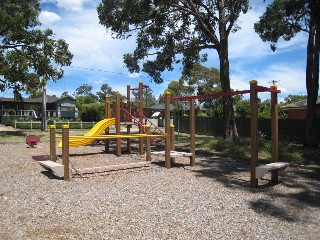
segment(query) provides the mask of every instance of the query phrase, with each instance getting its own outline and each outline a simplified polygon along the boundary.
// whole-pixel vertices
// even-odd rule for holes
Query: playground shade
[[[92,127],[92,129],[87,132],[84,136],[85,137],[93,137],[101,135],[103,132],[104,134],[104,130],[111,126],[115,124],[115,118],[107,118],[109,119],[104,119],[99,122]],[[69,147],[75,147],[84,146],[91,143],[95,139],[81,138],[83,136],[76,137],[74,135],[72,139],[69,139]],[[59,148],[62,148],[62,141],[60,141],[58,145]]]

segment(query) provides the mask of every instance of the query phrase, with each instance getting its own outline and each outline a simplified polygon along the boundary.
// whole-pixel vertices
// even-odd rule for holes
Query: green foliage
[[[319,63],[320,41],[320,20],[319,16],[320,8],[320,0],[274,0],[267,8],[265,13],[260,18],[259,22],[255,23],[254,28],[263,41],[267,41],[271,43],[271,48],[274,52],[276,49],[276,45],[281,37],[286,41],[291,40],[298,32],[303,31],[308,33],[307,54],[306,77],[306,83],[308,96],[307,99],[307,116],[305,142],[305,146],[311,148],[318,148],[319,144],[316,131],[316,104],[319,87]]]
[[[280,104],[284,105],[297,102],[304,100],[308,99],[307,98],[307,96],[305,95],[288,95],[288,96],[284,98],[284,102]]]
[[[115,1],[103,0],[97,9],[99,17],[100,23],[110,30],[115,38],[121,39],[125,39],[132,36],[136,36],[137,47],[133,53],[124,55],[124,61],[130,72],[138,72],[142,70],[150,75],[156,83],[162,83],[161,73],[165,70],[173,70],[173,64],[182,63],[184,67],[184,72],[186,75],[192,67],[194,62],[207,61],[207,54],[200,52],[204,49],[215,49],[219,52],[224,45],[222,46],[219,40],[222,34],[224,38],[239,28],[236,24],[237,19],[241,13],[246,13],[249,5],[248,0],[230,1],[213,1],[209,0],[199,1],[188,1],[184,0],[180,1],[143,1],[121,0]],[[155,56],[152,59],[147,57],[151,55]],[[217,35],[220,29],[220,36]],[[139,64],[143,62],[142,66]]]
[[[71,64],[71,60],[73,56],[68,49],[68,44],[62,39],[55,40],[52,30],[48,29],[44,30],[36,29],[40,24],[38,21],[38,16],[40,11],[39,4],[39,0],[26,0],[22,1],[2,0],[0,11],[0,63],[0,90],[2,91],[11,88],[17,91],[24,91],[28,93],[35,93],[44,86],[47,80],[57,81],[62,78],[64,73],[62,66],[67,66]]]
[[[81,113],[81,117],[82,121],[88,121],[86,122],[93,121],[98,122],[104,118],[104,104],[100,103],[101,104],[92,103],[90,104],[84,104],[82,107]]]

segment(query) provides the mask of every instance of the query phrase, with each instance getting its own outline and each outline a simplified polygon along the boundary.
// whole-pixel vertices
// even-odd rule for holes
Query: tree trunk
[[[41,127],[41,131],[46,131],[47,129],[46,112],[46,101],[47,103],[46,96],[46,83],[43,87],[42,105],[42,110]]]
[[[319,3],[315,3],[315,5],[311,6],[310,27],[308,42],[307,51],[306,81],[307,95],[307,111],[306,132],[304,146],[308,148],[318,148],[319,144],[316,128],[317,130],[316,123],[317,125],[316,116],[316,103],[318,95],[319,85],[319,69],[320,31],[320,25],[318,17],[318,14],[320,10]]]
[[[220,63],[220,77],[222,92],[231,92],[230,82],[229,69],[228,46],[228,33],[226,29],[226,18],[224,10],[224,4],[222,0],[220,3],[219,17],[220,21],[219,25],[220,43],[218,51]],[[224,132],[224,138],[228,140],[237,140],[239,137],[237,130],[234,111],[233,105],[233,101],[232,96],[225,96],[222,98],[223,106]]]

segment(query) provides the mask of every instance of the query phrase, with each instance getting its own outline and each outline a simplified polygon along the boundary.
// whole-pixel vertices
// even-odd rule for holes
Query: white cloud
[[[47,11],[41,11],[39,15],[39,19],[42,24],[47,25],[52,24],[60,20],[62,18],[59,15],[53,12]]]
[[[83,10],[83,5],[84,3],[90,1],[88,0],[57,0],[57,6],[67,10],[70,11],[74,11],[78,12]]]
[[[140,76],[140,74],[138,73],[130,73],[129,75],[128,73],[129,78],[139,78]]]

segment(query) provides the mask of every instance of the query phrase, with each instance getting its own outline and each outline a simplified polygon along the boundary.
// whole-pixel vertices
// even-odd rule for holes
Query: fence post
[[[64,180],[70,180],[69,167],[69,125],[63,125],[62,128],[62,160],[64,167]]]
[[[30,127],[32,131],[33,129],[32,122],[33,122],[31,119],[31,126]]]
[[[17,120],[13,121],[15,122],[15,127],[14,127],[16,130],[17,126]]]

